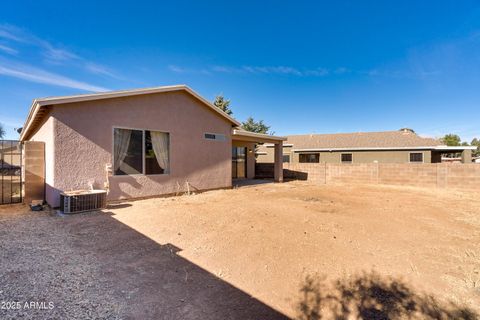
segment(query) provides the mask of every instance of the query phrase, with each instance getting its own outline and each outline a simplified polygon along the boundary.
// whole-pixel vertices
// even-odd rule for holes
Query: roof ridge
[[[36,98],[33,100],[39,102],[43,101],[47,101],[61,99],[72,98],[93,96],[91,97],[98,96],[109,94],[116,94],[134,92],[138,92],[154,90],[169,89],[180,89],[188,87],[186,84],[179,84],[175,85],[155,86],[152,87],[138,88],[127,89],[115,90],[102,91],[90,93],[83,93],[70,95],[56,96],[51,96]]]

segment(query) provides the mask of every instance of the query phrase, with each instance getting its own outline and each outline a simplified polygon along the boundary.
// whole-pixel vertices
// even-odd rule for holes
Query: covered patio
[[[255,149],[257,144],[269,143],[274,145],[274,182],[283,182],[283,143],[286,139],[286,137],[282,137],[264,134],[255,133],[238,129],[234,129],[232,135],[232,179],[255,179],[255,164],[256,160],[255,155]]]
[[[478,148],[475,146],[439,146],[432,150],[432,163],[439,163],[444,161],[442,155],[446,154],[450,154],[459,155],[461,163],[472,163],[472,152]]]

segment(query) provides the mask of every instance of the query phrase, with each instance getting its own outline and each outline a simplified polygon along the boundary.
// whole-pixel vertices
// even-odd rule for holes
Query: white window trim
[[[171,136],[170,132],[156,129],[146,129],[118,126],[112,126],[111,137],[112,144],[111,151],[112,177],[116,177],[137,176],[169,176],[171,173]],[[115,169],[113,168],[114,160],[114,133],[115,129],[119,129],[132,130],[142,131],[142,173],[134,174],[119,175],[115,174]],[[168,173],[158,174],[146,174],[145,171],[145,131],[153,131],[165,133],[169,133],[169,146],[168,150],[169,160],[169,167]]]
[[[424,163],[425,159],[425,157],[424,152],[409,152],[408,155],[408,162],[410,163]],[[412,154],[416,154],[418,153],[422,154],[422,160],[421,162],[419,161],[411,161],[410,155]]]

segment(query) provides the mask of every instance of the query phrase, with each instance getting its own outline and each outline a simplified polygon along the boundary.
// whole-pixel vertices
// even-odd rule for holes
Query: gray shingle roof
[[[412,132],[406,131],[386,131],[382,132],[366,132],[350,133],[328,134],[319,134],[295,135],[287,136],[287,140],[284,144],[293,144],[293,149],[312,149],[316,148],[320,149],[351,148],[391,148],[422,147],[430,147],[442,145],[441,141],[430,138],[423,138]]]

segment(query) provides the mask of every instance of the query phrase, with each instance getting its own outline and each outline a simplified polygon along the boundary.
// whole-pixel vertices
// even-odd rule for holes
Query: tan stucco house
[[[232,187],[232,178],[253,178],[255,174],[255,145],[261,143],[267,143],[274,146],[275,180],[282,181],[282,143],[286,138],[247,132],[239,129],[240,123],[216,107],[185,85],[161,87],[37,99],[33,101],[19,140],[44,142],[45,148],[45,199],[53,208],[59,205],[60,193],[64,191],[92,188],[108,190],[108,199],[113,200],[173,194],[187,190],[203,190]]]
[[[462,162],[468,163],[472,162],[471,153],[477,147],[463,146],[453,147],[444,145],[436,139],[421,137],[408,128],[395,131],[324,134],[290,135],[283,145],[283,161],[291,163],[370,163],[374,162],[383,163],[441,163],[441,153],[462,153]],[[265,144],[257,148],[257,163],[273,163],[273,145]]]

